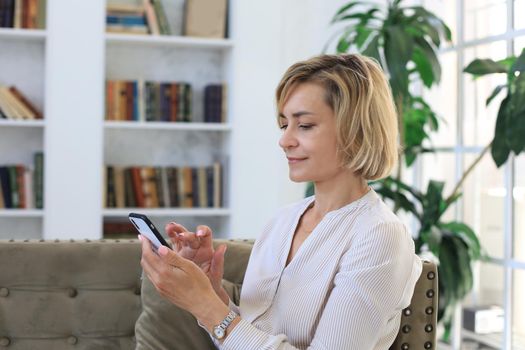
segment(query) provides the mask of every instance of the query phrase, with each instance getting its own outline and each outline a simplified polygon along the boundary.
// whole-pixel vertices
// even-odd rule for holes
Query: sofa
[[[192,316],[170,304],[160,297],[149,281],[141,276],[140,257],[140,245],[138,240],[96,240],[68,241],[2,240],[0,244],[0,349],[26,350],[99,349],[164,349],[199,350],[214,349],[213,344],[203,329],[198,326]],[[436,264],[426,262],[420,279],[417,283],[412,305],[404,310],[398,337],[390,349],[435,349],[436,334],[437,286]],[[228,246],[225,258],[224,286],[234,302],[238,303],[240,290],[251,248],[253,242],[240,240],[215,240],[215,244],[226,242]]]

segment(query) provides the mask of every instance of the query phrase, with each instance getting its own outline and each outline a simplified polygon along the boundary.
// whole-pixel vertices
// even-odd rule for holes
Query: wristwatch
[[[238,315],[234,311],[230,311],[228,314],[220,324],[213,327],[213,331],[212,333],[214,337],[218,340],[222,340],[225,337],[227,328]]]

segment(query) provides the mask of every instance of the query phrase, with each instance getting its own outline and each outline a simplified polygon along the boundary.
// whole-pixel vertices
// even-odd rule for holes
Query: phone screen
[[[130,221],[131,221],[140,234],[148,238],[156,250],[162,245],[170,247],[161,235],[153,224],[148,218],[141,214],[137,214],[131,213],[129,216]]]

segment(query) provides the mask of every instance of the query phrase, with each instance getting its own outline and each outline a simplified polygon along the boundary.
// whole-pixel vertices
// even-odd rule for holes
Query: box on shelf
[[[493,305],[489,306],[483,306],[463,307],[463,328],[478,334],[486,334],[502,332],[504,327],[504,310],[498,306]]]

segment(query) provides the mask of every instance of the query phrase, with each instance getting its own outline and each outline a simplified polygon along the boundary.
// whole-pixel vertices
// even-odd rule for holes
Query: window
[[[447,122],[441,123],[441,130],[434,136],[432,143],[438,150],[436,154],[424,155],[415,170],[424,189],[429,179],[447,181],[444,194],[448,195],[465,170],[493,138],[496,117],[502,95],[487,107],[485,101],[496,85],[506,81],[504,76],[485,77],[474,81],[470,75],[462,73],[462,69],[475,58],[501,59],[511,54],[518,55],[525,46],[525,0],[421,0],[424,6],[445,20],[453,32],[453,43],[445,47],[440,54],[443,74],[440,86],[424,93],[433,108]],[[490,257],[490,261],[476,264],[474,274],[474,290],[465,302],[465,306],[497,305],[503,309],[504,314],[503,331],[482,335],[467,331],[458,326],[454,328],[452,349],[474,349],[503,349],[508,350],[525,349],[525,254],[525,154],[512,158],[505,165],[498,169],[488,153],[470,175],[463,187],[464,195],[456,208],[447,214],[446,218],[464,221],[473,227]]]

